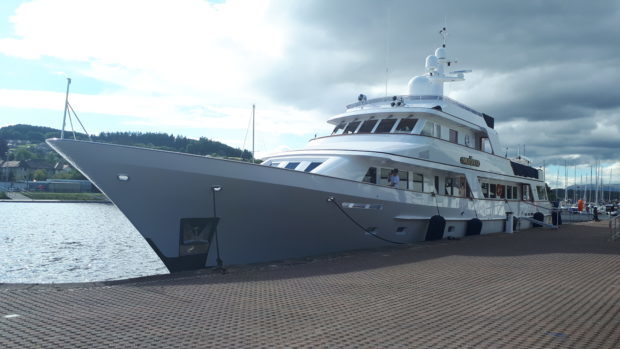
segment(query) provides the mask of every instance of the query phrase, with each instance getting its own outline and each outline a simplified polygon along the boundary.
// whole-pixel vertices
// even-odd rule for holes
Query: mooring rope
[[[399,242],[390,240],[377,235],[373,232],[372,232],[365,228],[345,211],[344,210],[334,197],[331,196],[327,198],[327,202],[331,202],[347,217],[357,226],[362,230],[372,236],[378,239],[389,243],[403,245],[407,244],[409,243],[403,242]]]

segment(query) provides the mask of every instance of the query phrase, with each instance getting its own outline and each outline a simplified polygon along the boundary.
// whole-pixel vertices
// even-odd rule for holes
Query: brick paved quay
[[[225,276],[211,271],[106,283],[62,285],[0,285],[0,348],[207,348],[549,348],[620,348],[620,241],[610,242],[606,222],[564,225],[560,230],[534,229],[513,234],[497,234],[378,250],[357,252],[309,260],[233,268]]]

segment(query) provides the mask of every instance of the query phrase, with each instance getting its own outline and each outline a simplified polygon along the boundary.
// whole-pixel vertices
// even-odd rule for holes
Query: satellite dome
[[[438,56],[430,55],[428,56],[427,56],[425,65],[428,72],[436,71],[438,69],[439,63],[437,57]]]
[[[446,59],[446,49],[442,47],[438,48],[437,48],[435,52],[435,56],[439,59]]]
[[[414,76],[408,83],[409,95],[433,95],[434,89],[433,83],[428,77],[424,76]]]

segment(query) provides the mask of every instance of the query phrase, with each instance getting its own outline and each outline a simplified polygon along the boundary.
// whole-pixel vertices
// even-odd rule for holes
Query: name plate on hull
[[[460,163],[465,165],[479,167],[480,165],[480,161],[476,159],[474,159],[470,156],[468,157],[460,157]]]

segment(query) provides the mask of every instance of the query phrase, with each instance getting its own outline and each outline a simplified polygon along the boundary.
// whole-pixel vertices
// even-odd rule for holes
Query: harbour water
[[[105,281],[168,273],[167,269],[148,244],[131,224],[114,205],[93,203],[20,203],[0,202],[0,283],[63,283]]]

